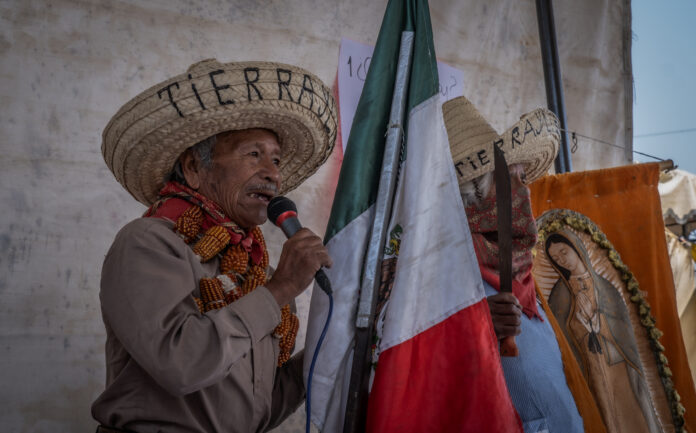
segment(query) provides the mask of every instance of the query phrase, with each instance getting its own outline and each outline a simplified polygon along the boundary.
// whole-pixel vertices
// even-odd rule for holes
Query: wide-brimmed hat
[[[558,118],[549,110],[540,108],[523,115],[517,123],[500,135],[490,125],[467,98],[461,96],[443,103],[443,116],[448,135],[450,148],[458,177],[460,188],[469,181],[486,173],[494,170],[494,162],[493,145],[499,146],[504,152],[507,165],[523,163],[525,166],[526,182],[529,183],[545,174],[558,153],[560,137]]]
[[[313,173],[328,157],[335,143],[337,124],[336,104],[331,91],[319,78],[299,67],[271,62],[242,62],[222,64],[212,58],[192,65],[186,73],[178,75],[143,92],[124,105],[110,121],[103,132],[102,152],[107,165],[121,184],[139,201],[146,205],[152,204],[179,156],[190,146],[221,132],[254,128],[270,129],[277,134],[282,150],[281,162],[279,168],[283,178],[281,193],[292,190]]]

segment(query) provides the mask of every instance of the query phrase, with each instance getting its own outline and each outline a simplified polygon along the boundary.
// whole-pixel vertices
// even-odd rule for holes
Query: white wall
[[[102,391],[104,378],[103,332],[98,299],[100,264],[117,230],[145,210],[120,187],[105,166],[100,151],[102,129],[121,104],[149,86],[184,71],[192,63],[211,56],[223,61],[263,59],[302,65],[331,85],[335,77],[340,37],[375,44],[386,0],[272,0],[268,1],[176,0],[100,0],[0,0],[0,201],[4,208],[0,224],[0,425],[2,432],[56,432],[89,431],[95,427],[88,410],[93,399]],[[534,2],[514,0],[477,1],[432,0],[431,13],[438,58],[465,71],[465,93],[501,132],[524,112],[546,104]],[[622,146],[630,144],[631,113],[625,111],[626,98],[630,99],[630,66],[624,69],[624,32],[627,1],[591,0],[581,2],[557,1],[556,20],[564,77],[569,129]],[[306,225],[323,235],[340,160],[336,154],[314,177],[290,196],[297,201]],[[576,170],[626,164],[626,152],[581,140],[578,152],[573,157]],[[282,236],[275,228],[266,228],[273,259],[277,257]],[[304,421],[301,413],[280,431],[295,429]],[[309,292],[299,299],[301,316],[306,316]]]

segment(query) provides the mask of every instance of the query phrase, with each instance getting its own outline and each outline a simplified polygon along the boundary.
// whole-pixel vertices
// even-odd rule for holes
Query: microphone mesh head
[[[267,215],[270,220],[275,224],[279,216],[288,211],[292,211],[297,213],[297,209],[295,203],[291,200],[286,197],[282,196],[275,196],[269,203],[267,207]]]

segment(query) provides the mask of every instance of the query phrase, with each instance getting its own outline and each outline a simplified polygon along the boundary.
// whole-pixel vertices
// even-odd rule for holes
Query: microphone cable
[[[283,196],[275,196],[269,203],[267,207],[267,216],[276,226],[280,227],[285,235],[290,238],[302,228],[297,217],[297,208],[293,201]],[[331,284],[329,279],[321,268],[315,273],[315,280],[318,286],[326,293],[329,298],[329,309],[325,324],[319,338],[313,355],[308,374],[306,389],[306,433],[310,433],[311,415],[311,385],[314,369],[318,354],[328,329],[333,309],[333,300]]]
[[[306,405],[306,427],[305,432],[310,433],[311,415],[311,386],[312,378],[317,357],[325,336],[327,332],[333,309],[333,297],[330,290],[325,292],[329,298],[329,309],[325,324],[321,333],[311,361],[307,382]]]

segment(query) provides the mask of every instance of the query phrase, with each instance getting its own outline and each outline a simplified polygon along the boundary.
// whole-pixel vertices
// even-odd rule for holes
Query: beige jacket
[[[200,314],[191,294],[199,295],[197,286],[200,278],[216,276],[218,269],[218,260],[202,264],[188,245],[172,231],[172,222],[155,218],[142,218],[129,223],[120,231],[107,255],[103,266],[100,297],[106,332],[106,389],[92,405],[92,415],[101,424],[143,433],[214,432],[262,432],[278,424],[298,407],[305,397],[302,376],[302,354],[297,355],[281,368],[276,367],[279,352],[278,341],[271,334],[280,321],[280,309],[270,292],[262,286],[225,308]]]

